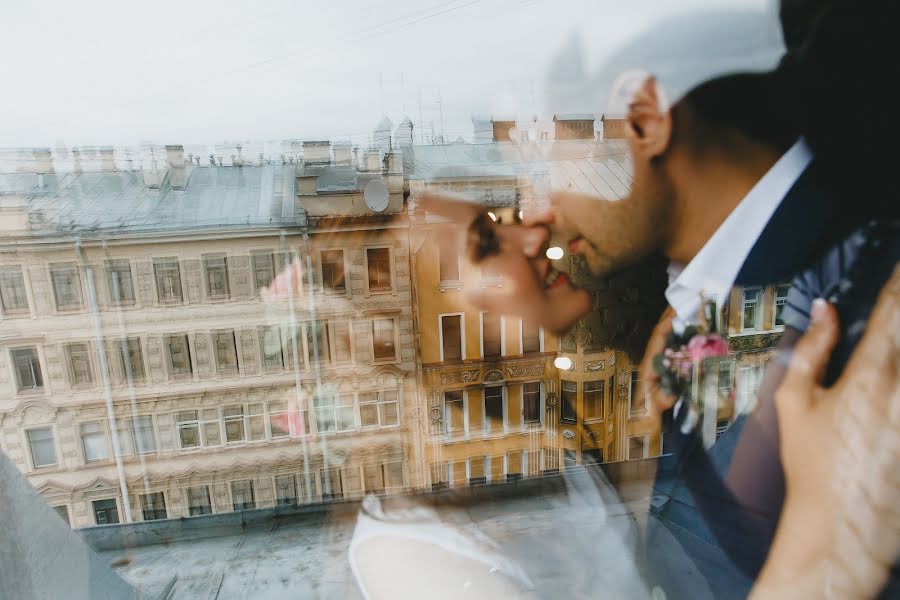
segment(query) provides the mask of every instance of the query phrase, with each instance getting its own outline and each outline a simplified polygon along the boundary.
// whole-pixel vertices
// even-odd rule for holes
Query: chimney
[[[318,175],[302,175],[298,177],[299,181],[299,189],[298,191],[299,195],[306,196],[317,195],[317,185]]]
[[[116,167],[114,157],[114,148],[106,146],[99,149],[100,159],[100,165],[101,171],[108,172],[112,172],[116,171]]]
[[[347,144],[334,145],[334,160],[336,165],[350,165],[352,162],[352,145]]]
[[[81,150],[78,148],[72,148],[73,164],[73,171],[76,173],[82,173],[81,154]]]
[[[54,172],[51,150],[48,148],[37,148],[32,151],[33,161],[33,172],[40,174],[49,174]]]
[[[382,162],[380,150],[376,149],[370,149],[365,156],[365,170],[369,172],[382,172]]]
[[[145,186],[150,189],[159,189],[160,185],[160,174],[158,170],[154,151],[151,147],[150,151],[151,159],[149,169],[142,169],[142,173]]]
[[[493,134],[493,142],[501,142],[510,141],[509,131],[516,126],[516,122],[513,120],[492,120],[491,122]]]
[[[184,189],[187,179],[187,172],[184,159],[184,149],[182,145],[165,145],[166,157],[166,162],[169,184],[174,189]]]
[[[388,174],[402,174],[403,170],[402,157],[401,151],[395,150],[391,152],[387,155],[388,163]]]
[[[304,162],[308,164],[327,164],[331,162],[331,151],[330,142],[326,141],[303,141],[303,152]]]

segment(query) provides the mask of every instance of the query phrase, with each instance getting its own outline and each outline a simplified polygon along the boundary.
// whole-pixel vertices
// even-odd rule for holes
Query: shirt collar
[[[720,226],[692,260],[686,265],[671,263],[668,271],[670,284],[664,294],[676,313],[675,327],[680,330],[688,323],[696,322],[701,305],[701,294],[715,299],[718,307],[722,305],[750,251],[775,211],[812,159],[812,153],[804,139],[800,138],[793,145],[752,188]]]

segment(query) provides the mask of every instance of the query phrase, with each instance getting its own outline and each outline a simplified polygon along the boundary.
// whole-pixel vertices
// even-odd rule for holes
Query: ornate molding
[[[729,349],[733,352],[742,352],[759,351],[774,348],[777,344],[782,334],[781,332],[731,337],[728,340]]]
[[[472,369],[470,370],[466,370],[450,372],[441,374],[441,381],[442,385],[448,385],[460,383],[473,383],[477,382],[480,376],[480,369]]]
[[[537,376],[543,375],[544,371],[544,362],[536,363],[529,365],[518,365],[507,367],[506,370],[509,376],[514,377]]]
[[[600,360],[586,361],[584,363],[584,372],[592,372],[604,370],[606,365],[605,360],[601,359]]]
[[[504,374],[499,370],[493,369],[486,372],[481,380],[486,383],[489,382],[500,382],[504,380]]]

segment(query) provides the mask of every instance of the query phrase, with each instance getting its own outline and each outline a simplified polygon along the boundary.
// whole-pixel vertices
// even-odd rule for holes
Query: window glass
[[[499,357],[501,354],[502,321],[500,315],[486,311],[482,316],[483,353],[484,357]]]
[[[189,516],[194,516],[210,514],[212,513],[209,490],[208,486],[187,487],[186,493],[188,501]]]
[[[344,292],[346,288],[344,273],[344,255],[343,250],[338,249],[336,250],[321,251],[322,279],[322,285],[327,290]]]
[[[39,390],[43,388],[43,379],[39,360],[36,348],[32,347],[25,348],[15,348],[11,350],[11,356],[15,371],[17,387],[19,391]]]
[[[134,283],[132,277],[131,266],[129,260],[110,260],[106,261],[107,279],[108,289],[111,301],[115,304],[124,305],[133,304],[135,300]]]
[[[0,270],[0,306],[4,315],[9,315],[27,312],[29,308],[24,278],[20,268],[17,267],[13,268],[7,268]]]
[[[503,431],[505,427],[503,397],[503,386],[490,386],[484,388],[483,393],[485,424],[485,428],[490,432],[496,432]]]
[[[523,408],[523,418],[525,423],[537,423],[541,422],[541,390],[539,381],[522,384]]]
[[[53,465],[55,465],[57,461],[52,429],[48,428],[29,429],[26,433],[31,453],[32,463],[35,468]]]
[[[394,323],[394,319],[375,319],[373,322],[373,345],[374,357],[376,361],[389,360],[396,360]]]
[[[564,380],[560,382],[560,409],[561,407],[560,418],[564,421],[573,422],[577,420],[577,383],[572,381],[566,381]]]
[[[522,349],[523,353],[539,352],[541,349],[540,338],[541,336],[540,327],[536,324],[522,319]]]
[[[178,260],[174,258],[164,258],[154,260],[154,271],[156,283],[157,295],[159,302],[163,303],[176,302],[181,302],[183,298],[181,275]]]
[[[230,485],[233,509],[235,511],[252,509],[256,507],[253,482],[249,480],[232,481]]]
[[[392,289],[390,263],[390,250],[387,248],[370,248],[366,250],[367,265],[368,285],[370,291],[388,291]]]
[[[181,334],[166,337],[166,345],[169,371],[171,376],[176,377],[183,377],[190,376],[193,371],[190,352],[190,347],[187,335]]]
[[[66,353],[69,369],[70,381],[73,386],[78,386],[89,385],[93,383],[93,373],[91,362],[89,345],[86,343],[71,343],[66,345]]]
[[[142,494],[140,498],[143,520],[152,520],[167,519],[167,513],[165,499],[163,492],[152,492],[154,493]]]
[[[585,381],[583,384],[584,410],[584,417],[586,420],[593,419],[602,419],[604,416],[603,406],[604,396],[604,381]]]
[[[228,266],[228,259],[223,256],[208,256],[204,258],[206,289],[208,296],[212,299],[222,299],[229,297]]]
[[[442,352],[444,361],[461,360],[463,356],[463,351],[461,321],[462,317],[459,315],[447,315],[441,317],[441,328]]]
[[[787,302],[788,293],[790,289],[790,284],[783,284],[775,287],[775,298],[774,321],[774,326],[784,326],[783,313],[784,308]]]
[[[222,374],[236,374],[239,368],[236,344],[236,337],[234,331],[221,331],[213,334],[214,347],[215,351],[216,365],[218,372]]]
[[[91,501],[92,506],[96,525],[116,524],[120,522],[117,503],[115,498]]]
[[[254,282],[257,293],[263,288],[268,288],[271,284],[275,275],[275,267],[273,254],[259,252],[252,255],[252,263]]]
[[[444,433],[449,434],[461,433],[465,430],[464,399],[462,390],[454,390],[444,392],[444,413],[443,417],[444,423]]]
[[[101,421],[94,421],[81,424],[81,438],[85,461],[92,461],[103,460],[108,458],[107,440],[104,426]]]
[[[77,268],[74,264],[55,264],[50,266],[51,280],[55,298],[56,308],[61,311],[80,309],[82,305],[81,284]]]

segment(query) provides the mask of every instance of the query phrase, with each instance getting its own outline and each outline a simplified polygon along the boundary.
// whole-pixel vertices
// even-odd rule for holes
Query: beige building
[[[118,170],[111,150],[103,150],[97,169],[55,172],[50,151],[35,151],[16,173],[0,174],[0,446],[58,512],[74,526],[196,515],[397,490],[420,484],[413,457],[417,433],[406,425],[417,405],[407,225],[404,216],[400,155],[376,151],[355,155],[349,147],[331,149],[328,143],[308,143],[298,162],[198,166],[176,145],[157,150],[152,164],[144,170]],[[302,279],[290,295],[266,300],[259,291],[295,260]]]

